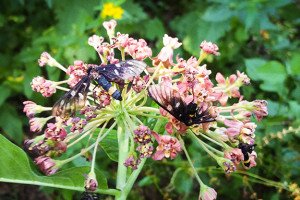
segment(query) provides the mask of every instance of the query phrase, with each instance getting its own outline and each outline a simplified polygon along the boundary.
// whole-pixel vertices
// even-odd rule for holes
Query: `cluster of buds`
[[[43,53],[39,61],[40,66],[48,65],[63,70],[68,76],[67,80],[56,82],[37,77],[32,81],[32,89],[46,97],[50,96],[58,90],[70,91],[67,87],[61,87],[63,83],[74,89],[60,102],[64,109],[64,115],[39,118],[34,116],[39,113],[53,109],[40,106],[30,101],[24,102],[24,111],[30,120],[30,130],[34,132],[41,132],[44,126],[47,126],[43,134],[32,140],[27,140],[24,145],[35,157],[36,165],[47,175],[55,173],[62,165],[78,157],[77,155],[62,161],[53,159],[89,135],[93,144],[81,150],[78,155],[86,155],[93,148],[91,171],[86,178],[85,187],[87,191],[95,191],[97,187],[97,181],[94,173],[95,159],[98,143],[113,129],[122,130],[123,128],[135,131],[127,131],[125,136],[118,132],[119,141],[124,137],[131,140],[131,151],[124,152],[123,158],[129,156],[122,164],[135,170],[143,160],[151,157],[155,160],[161,160],[165,158],[175,159],[182,150],[187,154],[182,137],[189,133],[209,155],[228,173],[235,171],[243,163],[248,162],[244,167],[248,169],[256,165],[255,160],[257,156],[254,150],[256,125],[252,120],[252,115],[259,121],[268,114],[267,109],[267,102],[263,100],[245,101],[240,93],[240,87],[250,84],[250,80],[247,75],[238,71],[226,78],[220,73],[216,74],[215,80],[210,79],[211,72],[202,61],[210,55],[219,55],[219,47],[215,44],[204,41],[199,46],[199,58],[191,57],[186,60],[177,56],[174,62],[174,50],[183,45],[177,39],[164,34],[163,41],[163,47],[157,56],[151,58],[154,67],[147,69],[146,75],[135,77],[127,81],[132,83],[111,83],[114,90],[110,91],[92,83],[88,84],[90,92],[83,96],[80,92],[81,87],[76,87],[78,82],[89,75],[89,67],[94,68],[95,64],[86,64],[82,61],[77,61],[66,69],[47,53]],[[127,59],[143,60],[152,56],[152,51],[144,39],[135,39],[126,34],[119,33],[115,34],[116,21],[112,20],[103,24],[109,37],[109,42],[105,42],[102,36],[92,35],[87,43],[94,48],[99,56],[101,63],[98,67],[110,64],[116,64]],[[147,87],[155,82],[171,92],[168,98],[175,98],[180,99],[179,105],[159,104],[164,107],[159,109],[147,106]],[[168,121],[165,125],[166,132],[158,133],[151,130],[145,125],[141,125],[136,128],[136,124],[143,124],[140,118],[144,116],[159,118],[165,117]],[[201,188],[199,199],[212,199],[216,198],[216,192],[199,181]],[[202,114],[199,118],[200,122],[188,122],[183,118],[178,116],[186,115],[186,119],[196,117],[192,114],[194,110]],[[123,98],[121,102],[114,99],[112,93],[116,88],[120,89]],[[100,126],[100,131],[95,141],[91,136]],[[182,110],[172,114],[171,110],[178,106],[183,106]],[[73,97],[77,95],[86,101],[78,106],[79,101]],[[236,103],[228,106],[228,98],[236,99]],[[121,58],[115,58],[115,51],[120,51]],[[241,149],[239,144],[245,144],[246,149]],[[47,124],[50,119],[55,121]],[[68,113],[70,109],[73,113]]]
[[[143,125],[138,126],[133,132],[134,136],[134,141],[137,145],[137,146],[136,150],[139,152],[139,156],[140,157],[136,158],[132,155],[129,156],[126,160],[124,164],[126,167],[130,167],[133,169],[137,169],[138,164],[140,163],[142,158],[150,158],[153,153],[153,147],[152,136],[154,133],[154,132],[150,130],[147,126]]]

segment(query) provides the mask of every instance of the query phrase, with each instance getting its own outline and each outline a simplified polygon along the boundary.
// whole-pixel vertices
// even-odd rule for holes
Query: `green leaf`
[[[255,80],[260,80],[260,76],[257,71],[258,68],[266,63],[267,61],[264,60],[259,58],[254,58],[250,59],[246,59],[245,62],[247,75],[252,79]]]
[[[77,167],[63,170],[51,176],[44,176],[39,174],[35,172],[36,170],[32,168],[33,164],[28,158],[25,152],[21,149],[13,144],[8,140],[4,136],[0,135],[0,151],[2,155],[0,157],[1,168],[0,169],[0,182],[5,182],[27,184],[59,188],[81,191],[84,191],[84,174],[88,173],[90,169],[89,167]],[[105,193],[107,186],[107,181],[104,175],[100,171],[96,171],[97,178],[99,187],[99,192]]]
[[[174,183],[174,185],[176,189],[179,193],[188,193],[191,189],[193,185],[193,180],[189,174],[186,171],[182,170],[180,171],[179,171],[175,178]]]
[[[11,91],[8,87],[4,85],[0,85],[0,89],[1,93],[0,98],[0,107],[9,96],[11,92]]]
[[[282,96],[285,96],[287,93],[287,88],[284,87],[284,82],[287,76],[287,74],[284,66],[280,63],[276,61],[273,61],[267,62],[263,60],[259,59],[249,59],[245,61],[248,75],[249,75],[251,79],[263,81],[263,82],[260,86],[262,90],[276,92]]]
[[[187,14],[182,17],[175,20],[171,23],[172,28],[179,32],[179,36],[183,39],[183,48],[194,55],[198,55],[200,51],[199,44],[204,40],[215,42],[219,39],[225,35],[226,31],[228,31],[230,27],[230,23],[225,23],[224,21],[220,22],[213,22],[215,23],[204,21],[202,18],[202,13],[196,11]]]
[[[145,37],[151,40],[153,40],[157,38],[162,38],[165,32],[165,31],[164,27],[162,23],[158,18],[155,18],[150,20],[146,23],[145,24],[144,31],[145,29]]]
[[[297,118],[299,119],[300,117],[300,104],[298,102],[294,101],[290,101],[289,104],[290,108],[290,112],[289,112],[292,117]]]
[[[300,76],[300,54],[299,52],[294,54],[289,62],[289,66],[290,68],[291,74],[296,76]]]
[[[212,6],[207,9],[206,10],[202,17],[205,21],[214,22],[219,22],[227,20],[233,16],[234,14],[235,13],[226,6],[222,5],[215,5],[213,6]]]
[[[118,162],[118,147],[117,132],[113,130],[100,142],[100,145],[111,160]]]
[[[19,144],[21,144],[22,140],[22,133],[23,135],[22,128],[22,123],[19,117],[18,118],[18,114],[16,111],[12,106],[8,104],[4,104],[0,109],[1,109],[0,116],[0,125],[3,129],[7,135],[8,134],[11,138],[11,139]]]

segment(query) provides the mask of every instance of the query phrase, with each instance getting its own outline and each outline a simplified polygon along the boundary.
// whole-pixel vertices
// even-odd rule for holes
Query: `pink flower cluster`
[[[81,79],[87,72],[87,68],[88,68],[86,64],[84,64],[84,62],[79,60],[75,60],[77,61],[74,61],[74,65],[69,66],[66,73],[70,76],[68,80],[68,83],[70,87],[74,87]]]
[[[31,83],[31,86],[34,91],[39,92],[45,97],[49,97],[53,95],[56,91],[56,87],[55,83],[42,77],[38,76],[33,79]]]
[[[156,133],[153,133],[154,138],[155,138],[158,143],[155,154],[153,155],[153,159],[156,160],[162,160],[165,156],[165,158],[169,158],[174,159],[181,150],[181,146],[177,138],[169,135],[160,135]]]

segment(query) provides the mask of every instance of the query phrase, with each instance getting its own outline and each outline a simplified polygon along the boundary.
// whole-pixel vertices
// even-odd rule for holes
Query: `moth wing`
[[[149,96],[160,106],[167,111],[173,116],[180,121],[186,123],[187,120],[189,120],[189,116],[187,116],[187,109],[186,104],[181,98],[178,92],[174,91],[169,87],[162,85],[153,85],[148,88],[148,90]]]
[[[147,65],[147,64],[142,61],[134,60],[126,60],[128,61],[123,61],[119,63],[107,65],[103,67],[98,67],[97,70],[100,73],[109,81],[112,82],[120,82],[124,80],[127,80],[133,77],[138,76],[144,71]]]
[[[54,105],[52,111],[52,115],[55,116],[59,116],[74,115],[77,108],[80,107],[84,106],[86,101],[88,90],[89,92],[90,79],[88,76],[84,76],[77,84],[60,98]]]

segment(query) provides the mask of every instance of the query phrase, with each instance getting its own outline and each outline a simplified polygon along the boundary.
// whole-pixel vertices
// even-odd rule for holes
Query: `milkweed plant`
[[[255,143],[255,130],[257,126],[253,119],[258,122],[268,115],[266,100],[257,100],[249,101],[244,99],[240,92],[240,87],[249,85],[250,81],[249,77],[240,70],[226,78],[220,73],[216,73],[216,77],[210,77],[212,68],[204,64],[208,56],[220,56],[218,45],[211,42],[203,41],[199,46],[199,56],[186,59],[178,55],[174,58],[174,50],[183,45],[178,40],[165,34],[163,38],[163,47],[157,56],[153,56],[151,48],[144,39],[135,39],[126,34],[115,32],[117,21],[111,20],[103,23],[109,38],[108,42],[104,41],[104,37],[96,35],[91,36],[88,40],[88,44],[95,49],[100,59],[98,66],[105,66],[109,64],[116,64],[122,61],[131,60],[145,61],[152,64],[147,66],[141,75],[130,79],[121,84],[111,82],[121,93],[123,101],[114,100],[111,94],[95,83],[91,83],[85,102],[79,106],[76,101],[71,101],[67,106],[76,108],[76,112],[61,116],[51,114],[52,107],[45,107],[30,101],[24,101],[24,111],[29,119],[30,131],[42,133],[35,138],[26,140],[24,144],[27,151],[33,158],[40,171],[46,175],[51,175],[57,172],[66,164],[81,156],[86,157],[90,162],[90,171],[85,174],[84,190],[90,193],[97,192],[114,195],[116,199],[126,199],[147,159],[152,159],[160,162],[164,159],[175,159],[179,155],[184,154],[199,185],[199,199],[208,200],[217,199],[217,192],[202,181],[193,164],[185,143],[186,138],[191,138],[223,169],[226,174],[233,173],[238,169],[248,169],[256,166],[257,153],[253,150]],[[32,89],[48,98],[59,90],[68,91],[76,86],[91,66],[96,66],[77,59],[72,66],[66,68],[57,61],[47,52],[43,52],[38,61],[40,67],[48,66],[57,68],[66,74],[67,79],[57,82],[39,76],[34,78],[31,83]],[[118,163],[115,189],[99,190],[95,170],[96,158],[100,142],[113,131],[117,131],[118,151]],[[176,96],[182,100],[185,108],[175,114],[170,111],[174,105],[161,102],[159,107],[149,95],[149,87],[154,85],[168,91],[170,100]],[[185,110],[197,109],[201,115],[205,113],[211,119],[188,124],[178,119],[192,117]],[[65,159],[58,158],[76,144],[88,138],[87,143],[77,154]],[[151,128],[142,122],[144,118],[151,119],[156,123]],[[37,114],[49,111],[49,117],[38,117]],[[197,107],[189,108],[192,103]],[[120,58],[115,57],[120,54]]]

